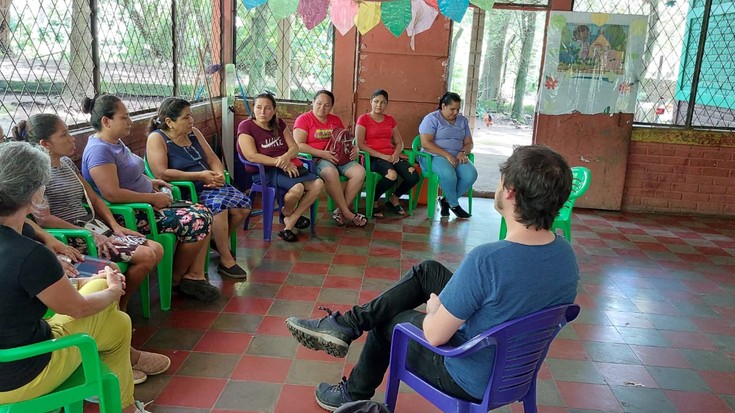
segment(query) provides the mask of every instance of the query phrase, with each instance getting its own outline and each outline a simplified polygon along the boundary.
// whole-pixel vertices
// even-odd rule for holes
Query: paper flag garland
[[[268,5],[276,21],[279,21],[288,17],[292,15],[296,12],[298,5],[298,0],[269,0]]]
[[[463,17],[469,6],[469,0],[440,0],[438,1],[440,12],[441,10],[442,14],[458,23],[461,22]]]
[[[359,10],[355,20],[355,24],[362,35],[364,35],[379,24],[381,16],[381,3],[377,2],[361,2],[359,5]]]
[[[329,4],[327,0],[300,0],[297,9],[298,14],[301,16],[307,30],[311,30],[326,18]]]
[[[432,8],[438,10],[439,10],[438,0],[423,0],[424,2]]]
[[[470,0],[470,4],[471,3],[479,8],[484,10],[489,11],[492,9],[495,2],[495,0]]]
[[[412,16],[411,21],[406,28],[407,36],[413,36],[429,29],[432,25],[438,14],[438,10],[433,8],[422,0],[411,0],[412,9],[411,10]]]
[[[247,10],[250,10],[254,8],[262,5],[266,3],[266,0],[241,0],[243,1],[243,5],[245,6]]]
[[[355,18],[358,12],[358,4],[352,0],[332,0],[331,3],[330,18],[332,23],[335,27],[343,36],[354,26]]]
[[[393,0],[393,1],[382,3],[382,17],[383,23],[395,37],[399,37],[404,30],[406,29],[412,18],[411,7],[411,0]]]

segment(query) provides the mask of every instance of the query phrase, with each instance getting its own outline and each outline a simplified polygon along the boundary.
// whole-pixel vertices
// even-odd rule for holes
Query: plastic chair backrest
[[[235,145],[237,157],[239,161],[243,167],[243,171],[249,175],[253,175],[254,173],[247,170],[246,167],[254,167],[258,169],[257,175],[258,174],[263,187],[266,187],[265,183],[267,182],[265,172],[265,168],[263,164],[248,161],[242,153],[242,151],[239,145]],[[254,183],[251,179],[251,184],[255,184]]]
[[[144,171],[147,176],[151,178],[155,178],[155,176],[154,176],[147,160],[147,157],[144,156],[143,158],[144,162]]]
[[[492,328],[468,341],[461,346],[454,348],[446,346],[434,347],[426,342],[422,331],[407,322],[395,326],[391,351],[391,367],[396,361],[394,354],[398,345],[408,337],[422,343],[422,345],[445,357],[463,357],[490,346],[495,346],[495,356],[489,381],[481,403],[475,403],[455,398],[432,387],[422,379],[407,370],[396,372],[401,380],[416,390],[436,406],[446,410],[450,406],[461,406],[461,412],[484,412],[518,401],[535,404],[535,389],[537,374],[547,353],[553,339],[565,324],[575,319],[581,308],[575,304],[565,304],[544,309],[506,322]],[[392,408],[389,397],[391,381],[394,373],[392,369],[385,401]],[[405,354],[396,354],[395,357],[405,357]]]
[[[588,189],[591,183],[591,172],[587,167],[576,166],[571,168],[572,173],[573,177],[572,190],[570,195],[570,199],[576,199],[583,195]]]
[[[520,318],[506,322],[485,333],[488,340],[485,346],[496,343],[495,361],[484,399],[488,401],[488,410],[508,404],[524,398],[533,385],[534,391],[537,373],[554,338],[565,324],[575,319],[579,313],[580,308],[577,304],[557,306],[545,309]]]
[[[51,411],[60,407],[74,407],[71,411],[81,411],[83,400],[90,397],[99,396],[101,411],[109,413],[121,411],[120,391],[118,379],[111,373],[106,374],[102,371],[110,372],[100,360],[96,343],[93,338],[85,334],[74,334],[59,338],[15,348],[0,350],[0,362],[10,362],[48,353],[60,349],[70,347],[78,347],[81,357],[81,364],[79,369],[64,383],[50,393],[25,401],[0,405],[0,412],[42,412]]]
[[[417,135],[412,142],[412,150],[416,152],[417,152],[421,151],[422,147],[420,137],[420,135]]]

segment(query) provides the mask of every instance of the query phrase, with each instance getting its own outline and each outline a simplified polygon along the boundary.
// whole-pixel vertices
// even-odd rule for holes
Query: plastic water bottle
[[[170,198],[173,199],[173,195],[171,189],[165,186],[161,188],[160,191],[165,194]]]

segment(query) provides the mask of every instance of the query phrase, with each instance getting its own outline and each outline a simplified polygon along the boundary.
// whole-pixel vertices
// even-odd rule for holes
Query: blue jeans
[[[477,171],[472,163],[458,164],[456,168],[452,166],[446,158],[439,156],[432,156],[432,172],[438,175],[439,182],[444,196],[451,207],[459,206],[458,199],[470,189],[477,178]],[[425,161],[422,156],[419,160],[422,169],[426,169]]]

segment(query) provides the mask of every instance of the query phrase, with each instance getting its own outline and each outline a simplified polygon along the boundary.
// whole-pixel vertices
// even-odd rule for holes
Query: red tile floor
[[[499,219],[489,199],[475,199],[473,218],[464,222],[451,219],[428,221],[424,207],[405,219],[391,217],[371,223],[366,229],[338,228],[323,212],[314,238],[303,234],[299,243],[286,243],[274,236],[273,242],[263,243],[261,226],[239,235],[238,261],[246,266],[251,277],[244,283],[221,279],[214,270],[217,260],[213,255],[211,279],[225,294],[220,301],[205,305],[176,297],[171,312],[154,311],[150,321],[133,314],[134,346],[167,353],[174,361],[169,371],[136,387],[136,398],[153,402],[152,412],[322,412],[313,399],[314,386],[321,381],[336,382],[353,367],[364,339],[353,344],[347,359],[337,359],[299,347],[282,323],[287,316],[322,316],[319,305],[342,311],[374,297],[415,263],[432,257],[454,269],[471,247],[497,239]],[[538,401],[541,413],[634,412],[698,412],[717,413],[735,410],[735,220],[634,214],[578,210],[573,221],[574,244],[581,272],[578,300],[583,309],[577,321],[564,328],[553,345],[538,379]],[[438,411],[407,389],[399,396],[398,411],[404,413]],[[522,412],[518,403],[499,412]]]

